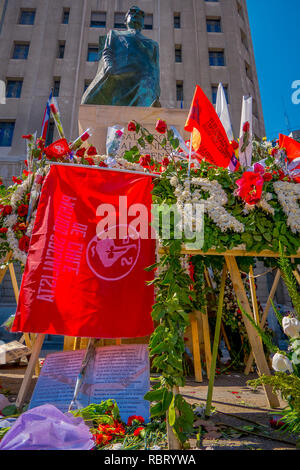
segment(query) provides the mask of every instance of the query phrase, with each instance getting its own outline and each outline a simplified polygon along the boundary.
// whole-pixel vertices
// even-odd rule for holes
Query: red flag
[[[58,140],[47,147],[43,150],[48,158],[53,158],[58,159],[70,153],[70,149],[68,143],[66,139],[60,139]]]
[[[226,132],[213,106],[200,87],[197,85],[188,118],[185,125],[185,130],[192,133],[193,131],[193,149],[208,161],[220,167],[228,168],[233,152],[226,134]]]
[[[153,187],[151,176],[65,165],[52,165],[44,184],[34,226],[15,319],[12,331],[18,331],[83,337],[112,338],[141,337],[153,333],[151,310],[154,300],[154,288],[145,284],[153,279],[153,272],[147,273],[145,268],[155,263],[155,240],[149,237],[144,239],[136,222],[136,214],[146,209],[146,223],[151,210],[151,191]],[[116,215],[110,219],[111,227],[108,238],[103,238],[103,232],[107,232],[108,214]],[[146,231],[151,229],[147,223]],[[123,229],[123,234],[118,233]]]
[[[287,136],[280,134],[279,135],[279,147],[281,148],[285,148],[287,156],[290,161],[300,157],[300,143],[297,141]]]

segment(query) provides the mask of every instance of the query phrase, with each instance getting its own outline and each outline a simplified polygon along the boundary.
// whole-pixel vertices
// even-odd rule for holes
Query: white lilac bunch
[[[287,217],[287,223],[290,227],[292,232],[295,233],[300,232],[300,209],[299,205],[300,193],[300,184],[286,182],[284,181],[279,181],[274,183],[274,189],[278,197],[278,199]]]

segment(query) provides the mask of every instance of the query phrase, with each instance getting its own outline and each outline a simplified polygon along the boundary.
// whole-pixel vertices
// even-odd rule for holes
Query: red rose
[[[22,138],[28,140],[29,140],[33,137],[30,133],[29,135],[22,135]]]
[[[19,249],[22,251],[27,253],[29,249],[30,238],[28,236],[24,235],[19,241]]]
[[[28,213],[28,205],[22,204],[18,207],[17,212],[20,217],[25,217]]]
[[[164,134],[165,133],[167,129],[167,125],[166,121],[159,119],[157,122],[155,127],[156,131],[162,134]]]
[[[140,416],[133,415],[129,417],[127,422],[127,426],[132,426],[134,420],[135,420],[142,424],[145,422],[144,418],[141,416]]]
[[[51,103],[53,104],[50,104],[50,108],[52,113],[55,114],[59,113],[58,112],[57,108],[56,108],[55,104]]]
[[[243,127],[243,131],[244,133],[249,132],[250,128],[250,124],[248,121],[244,123]]]
[[[97,151],[95,147],[94,146],[90,146],[87,152],[88,155],[91,156],[97,155]]]
[[[33,173],[31,171],[23,170],[23,175],[27,176],[26,177],[31,174]]]
[[[93,159],[89,157],[85,157],[85,159],[88,163],[90,165],[95,165],[95,163]]]
[[[263,186],[263,179],[260,174],[251,171],[247,171],[241,176],[243,177],[235,182],[239,188],[237,191],[237,195],[243,199],[248,205],[253,205],[259,202],[261,198]]]
[[[117,136],[120,137],[124,134],[123,133],[121,130],[117,130],[116,133]]]
[[[27,229],[27,227],[25,223],[16,223],[13,228],[13,229],[15,232],[18,231],[26,231]]]
[[[232,148],[234,151],[238,149],[239,147],[238,141],[237,143],[234,139],[232,142],[231,140],[231,144],[230,142]]]
[[[166,156],[164,159],[163,157],[162,164],[165,168],[166,167],[168,166],[170,162],[168,158]]]
[[[0,228],[0,233],[7,233],[8,229],[9,228],[4,227],[2,228]]]
[[[283,180],[286,176],[283,171],[279,169],[278,171],[280,180]]]
[[[0,179],[0,186],[3,185],[3,182],[1,178]]]
[[[276,154],[278,150],[277,148],[273,148],[271,152],[271,156],[272,154],[273,158]]]
[[[6,216],[11,214],[12,212],[12,207],[9,205],[5,205],[4,207],[3,205],[3,210],[2,212],[3,216]]]
[[[101,161],[99,164],[99,167],[108,167],[108,166],[105,162]]]
[[[143,167],[148,167],[151,161],[151,159],[150,155],[146,154],[148,155],[141,156],[139,160],[139,164]]]
[[[81,148],[76,152],[76,156],[80,157],[84,157],[86,150],[83,146],[82,148]]]
[[[27,168],[28,166],[28,161],[26,160],[24,160],[24,163]]]
[[[128,127],[128,131],[135,131],[136,129],[136,125],[132,120],[130,123],[129,121]]]
[[[270,172],[265,172],[267,173],[264,173],[263,177],[264,181],[268,182],[272,180],[273,176]]]
[[[90,135],[87,131],[80,137],[83,142],[87,140],[90,136]]]
[[[22,179],[18,178],[14,176],[13,175],[12,180],[13,182],[17,184],[22,184]]]

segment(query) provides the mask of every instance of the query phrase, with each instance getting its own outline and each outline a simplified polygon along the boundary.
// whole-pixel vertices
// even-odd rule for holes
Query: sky
[[[247,4],[255,56],[267,137],[271,139],[277,138],[279,133],[288,134],[293,130],[300,130],[300,4],[300,0],[247,0]],[[292,89],[292,84],[298,80],[297,88]]]

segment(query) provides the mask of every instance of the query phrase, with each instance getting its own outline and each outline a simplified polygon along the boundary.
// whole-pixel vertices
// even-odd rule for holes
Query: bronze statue
[[[106,37],[99,37],[99,64],[96,76],[85,92],[82,98],[82,104],[123,106],[160,107],[159,99],[160,91],[159,48],[158,43],[142,35],[141,31],[144,25],[144,12],[134,5],[128,11],[125,18],[126,31],[111,30]]]

